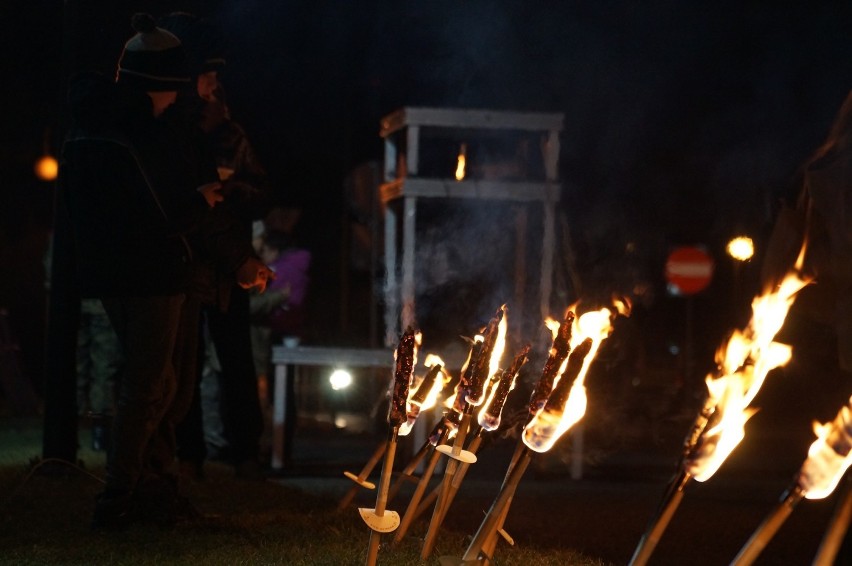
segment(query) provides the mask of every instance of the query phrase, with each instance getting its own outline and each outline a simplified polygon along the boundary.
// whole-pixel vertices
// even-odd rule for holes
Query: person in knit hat
[[[264,426],[258,391],[251,338],[251,322],[248,291],[232,284],[219,288],[216,301],[204,305],[205,336],[215,352],[219,371],[198,373],[206,397],[214,400],[204,408],[197,402],[182,423],[177,426],[178,450],[182,473],[191,478],[201,478],[203,462],[209,453],[234,465],[235,474],[240,478],[255,479],[261,478],[260,443]],[[183,12],[175,12],[158,20],[158,25],[177,35],[187,52],[192,86],[183,94],[199,106],[198,122],[205,135],[204,143],[213,150],[224,193],[228,195],[222,207],[238,221],[240,237],[245,243],[252,243],[252,223],[264,217],[271,205],[271,189],[266,172],[260,163],[244,131],[230,116],[219,80],[219,72],[225,67],[225,39],[220,29],[208,20]],[[227,445],[222,445],[221,435],[205,434],[204,428],[219,430],[218,424],[206,417],[221,414],[221,427]],[[194,399],[199,400],[203,397],[197,393]]]
[[[116,82],[148,92],[176,92],[185,86],[190,80],[185,50],[180,40],[172,33],[156,25],[154,18],[150,14],[141,13],[133,15],[132,26],[138,33],[127,41],[118,61]]]
[[[182,131],[170,113],[180,87],[189,81],[181,43],[174,35],[156,26],[151,15],[141,14],[133,17],[134,34],[123,47],[114,81],[96,73],[83,73],[70,82],[69,95],[72,123],[62,149],[58,200],[69,220],[80,297],[100,299],[121,344],[126,361],[120,373],[104,491],[96,499],[92,522],[93,530],[120,529],[143,519],[167,527],[193,510],[178,493],[174,470],[175,456],[174,425],[188,406],[185,366],[196,356],[196,346],[184,328],[198,328],[198,310],[190,306],[193,258],[207,252],[243,286],[264,289],[269,271],[256,257],[251,247],[236,243],[226,217],[219,217],[215,205],[223,200],[214,167],[204,167],[186,154]],[[204,235],[204,251],[190,236],[201,231]]]

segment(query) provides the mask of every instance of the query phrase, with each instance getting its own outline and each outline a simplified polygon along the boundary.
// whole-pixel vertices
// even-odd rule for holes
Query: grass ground
[[[77,464],[40,460],[41,430],[38,421],[0,419],[0,563],[19,566],[80,564],[141,565],[317,565],[341,566],[365,564],[370,532],[353,508],[337,511],[337,501],[328,496],[272,481],[243,481],[235,479],[230,467],[209,463],[204,480],[186,486],[189,497],[209,519],[198,524],[163,531],[153,526],[136,526],[122,533],[91,533],[89,524],[94,498],[102,487],[104,455],[81,447]],[[426,562],[420,560],[420,542],[411,536],[397,547],[382,545],[377,563],[398,566],[439,563],[440,554],[462,555],[470,533],[443,532],[435,552]],[[542,566],[547,565],[603,565],[600,561],[570,551],[554,549],[516,548],[498,560],[500,565]]]

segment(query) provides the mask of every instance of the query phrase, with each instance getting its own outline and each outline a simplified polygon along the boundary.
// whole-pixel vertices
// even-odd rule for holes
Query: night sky
[[[796,196],[799,168],[824,138],[836,112],[852,85],[852,4],[837,2],[735,2],[632,1],[567,2],[443,1],[415,2],[367,0],[333,2],[240,0],[204,2],[107,2],[96,11],[86,2],[58,2],[10,0],[3,1],[3,122],[0,153],[1,302],[9,307],[13,329],[27,344],[38,343],[43,276],[39,257],[51,224],[52,185],[32,178],[32,164],[45,147],[56,153],[66,119],[62,104],[65,80],[74,70],[97,69],[111,74],[124,41],[131,35],[130,14],[143,9],[158,16],[179,8],[210,17],[223,25],[231,46],[223,79],[234,118],[244,126],[275,182],[279,203],[304,209],[300,238],[315,252],[317,284],[333,295],[341,267],[340,240],[345,230],[344,177],[357,165],[383,157],[378,119],[402,106],[481,108],[565,113],[561,161],[562,209],[570,227],[579,276],[589,285],[631,288],[638,283],[660,288],[666,250],[678,244],[704,244],[720,260],[718,280],[702,298],[709,311],[726,291],[722,244],[733,234],[747,231],[760,241],[772,225],[780,200]],[[624,248],[630,242],[637,251],[625,270]]]

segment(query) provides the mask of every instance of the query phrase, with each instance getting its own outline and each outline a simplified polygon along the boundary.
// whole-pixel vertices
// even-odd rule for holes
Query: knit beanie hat
[[[158,20],[158,25],[178,37],[185,49],[189,73],[194,77],[210,71],[220,71],[225,65],[225,59],[226,43],[224,34],[220,28],[211,22],[193,14],[185,12],[174,12]]]
[[[128,40],[119,59],[116,80],[117,82],[149,92],[166,91],[176,91],[186,86],[190,79],[186,67],[184,50],[179,39],[167,30],[157,27],[154,19],[150,14],[138,13],[132,17],[132,27],[138,33]]]

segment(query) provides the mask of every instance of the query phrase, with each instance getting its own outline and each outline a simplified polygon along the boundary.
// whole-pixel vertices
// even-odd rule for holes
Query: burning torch
[[[423,364],[429,369],[409,401],[408,421],[404,427],[410,430],[420,412],[433,408],[443,388],[451,381],[451,377],[445,372],[443,360],[438,355],[428,354]],[[435,425],[425,441],[402,471],[396,481],[392,484],[389,494],[389,501],[393,499],[401,488],[404,482],[416,480],[413,475],[417,468],[427,455],[434,452],[435,447],[443,443],[454,429],[454,423],[444,415]]]
[[[375,509],[359,508],[360,515],[371,529],[366,564],[372,566],[376,564],[381,534],[391,532],[399,526],[400,517],[395,511],[386,512],[387,496],[400,427],[408,420],[406,406],[415,363],[416,347],[416,338],[414,330],[409,327],[403,335],[395,353],[395,373],[387,420],[390,427],[377,496]]]
[[[727,342],[717,353],[718,377],[707,376],[706,382],[708,393],[706,402],[687,435],[681,460],[658,509],[630,560],[630,566],[641,566],[646,564],[682,499],[684,489],[691,478],[701,482],[709,480],[744,437],[745,423],[756,411],[749,407],[770,371],[787,363],[791,356],[790,346],[774,342],[774,337],[781,328],[796,295],[810,280],[799,275],[804,254],[800,254],[796,269],[787,275],[775,289],[755,298],[752,303],[752,317],[746,329],[735,331]]]
[[[509,394],[514,388],[517,376],[521,368],[528,359],[530,345],[525,345],[515,357],[511,366],[493,379],[487,397],[480,410],[477,418],[479,426],[468,444],[467,450],[475,456],[481,445],[483,438],[483,433],[495,430],[500,426],[502,411]],[[462,461],[451,482],[447,485],[438,486],[441,490],[447,489],[444,506],[440,516],[434,517],[434,512],[432,523],[440,526],[445,518],[470,466],[469,462]],[[412,511],[413,516],[417,515],[418,508],[416,504]],[[437,494],[444,494],[440,490]]]
[[[800,469],[794,482],[783,494],[779,503],[763,522],[744,546],[731,564],[735,566],[747,566],[753,563],[799,502],[803,499],[823,499],[833,492],[852,462],[852,397],[849,402],[843,406],[833,421],[822,425],[815,424],[814,429],[818,439],[809,447],[808,456]]]
[[[492,368],[496,371],[505,341],[506,328],[505,305],[500,307],[489,321],[481,336],[476,337],[466,369],[462,373],[454,408],[460,409],[462,416],[453,445],[437,446],[437,450],[450,457],[442,479],[441,486],[421,552],[421,557],[424,561],[431,554],[441,522],[451,501],[451,487],[460,462],[471,464],[476,462],[476,456],[468,450],[464,450],[464,445],[471,422],[474,407],[482,404],[484,400],[484,388],[490,377]],[[491,360],[496,353],[496,361]]]
[[[497,532],[506,516],[516,489],[531,460],[533,453],[547,452],[559,438],[584,416],[586,408],[585,377],[601,343],[612,331],[610,310],[606,309],[585,313],[578,321],[574,329],[574,314],[569,312],[565,319],[571,327],[570,331],[562,328],[561,323],[554,337],[553,347],[542,377],[534,391],[531,403],[537,406],[541,404],[523,430],[519,447],[510,465],[500,491],[461,560],[461,564],[475,564]],[[565,342],[568,346],[567,357],[557,365],[556,373],[551,373],[553,364],[562,354]],[[442,562],[449,565],[451,557],[445,557]]]

